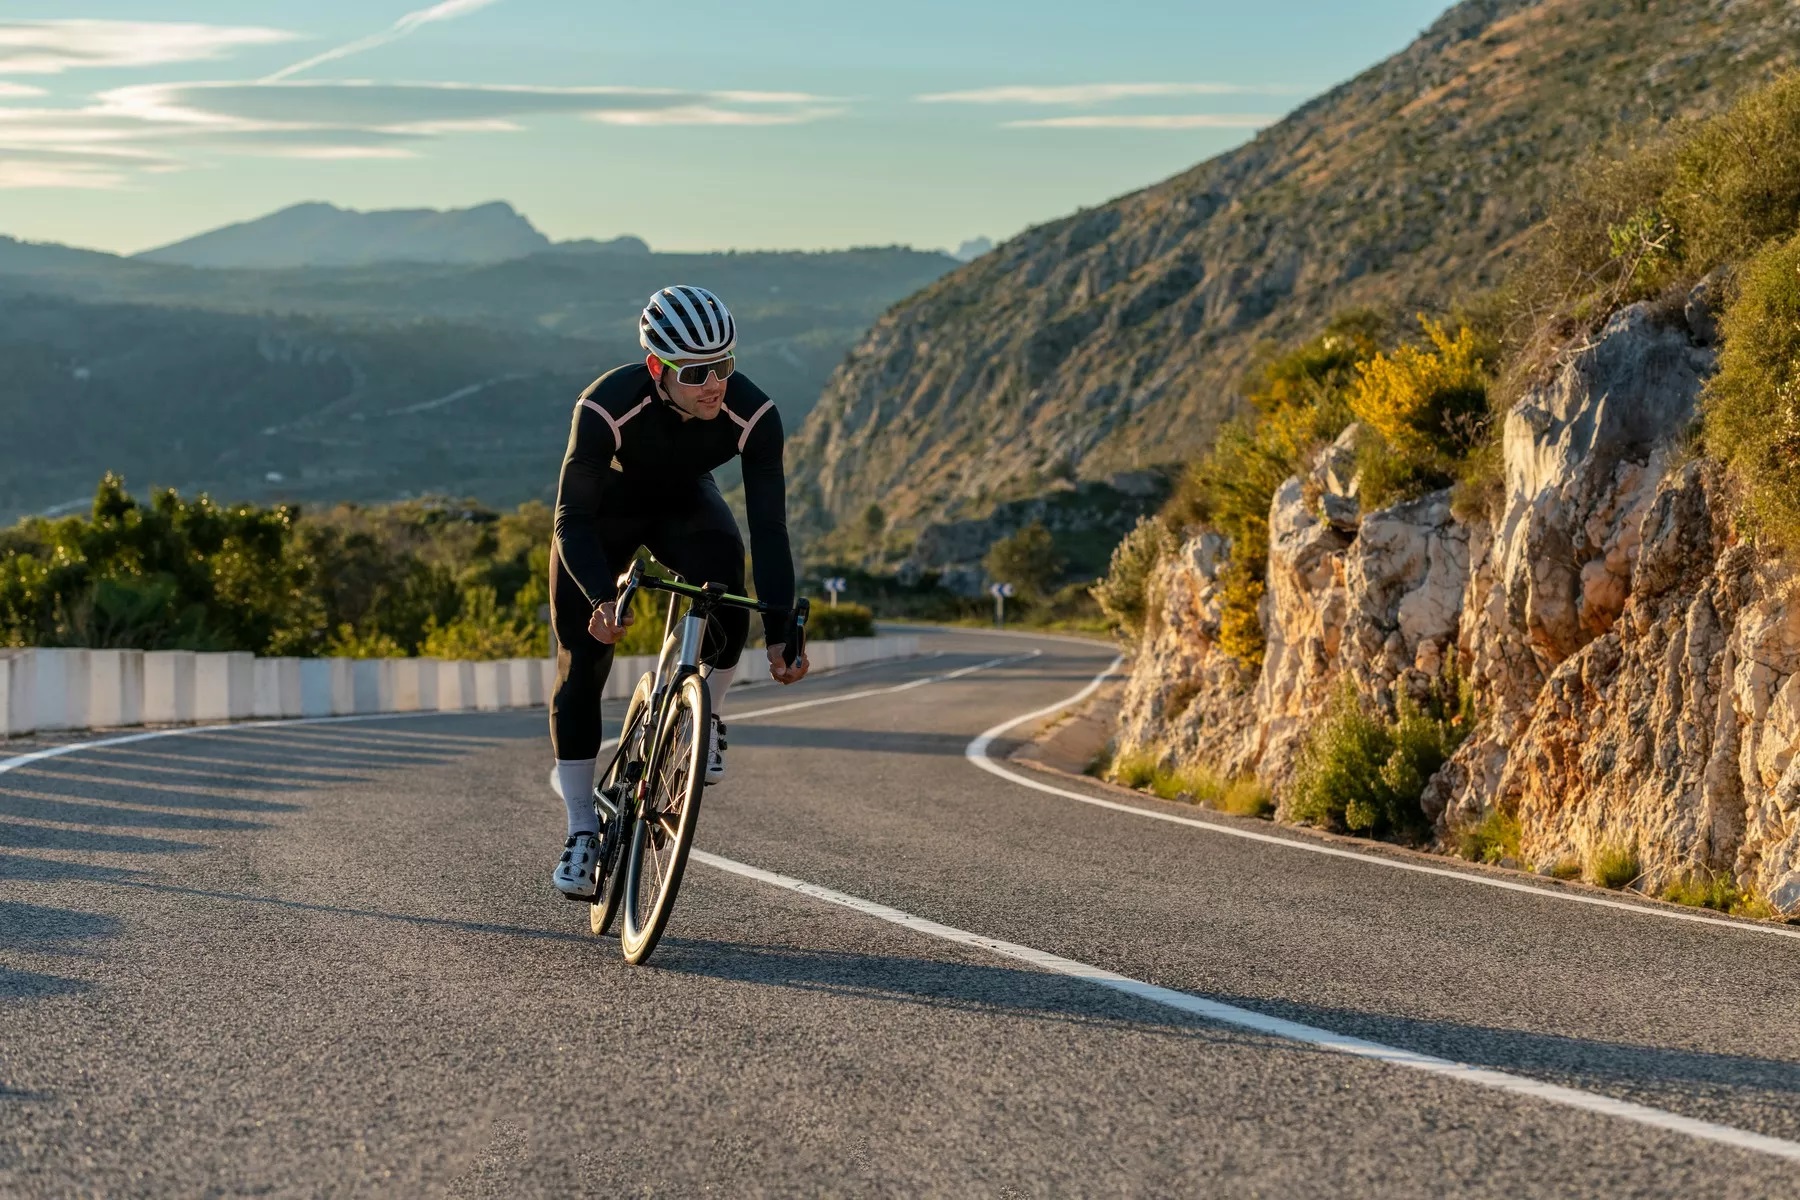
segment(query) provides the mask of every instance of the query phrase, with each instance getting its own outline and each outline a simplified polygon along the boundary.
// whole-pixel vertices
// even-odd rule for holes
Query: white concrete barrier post
[[[396,661],[394,683],[394,710],[400,712],[436,711],[437,706],[437,687],[440,664],[436,659],[410,658]]]
[[[352,660],[341,658],[304,659],[300,666],[301,714],[306,717],[315,718],[350,714],[354,708],[354,683],[352,673]]]
[[[89,650],[89,707],[87,725],[96,729],[141,725],[144,695],[144,651],[111,648]]]
[[[280,711],[278,715],[282,718],[297,718],[302,715],[303,703],[301,673],[301,659],[296,656],[283,656],[277,660],[280,664],[279,673]]]
[[[146,651],[144,657],[144,687],[142,719],[145,724],[185,724],[195,721],[196,653],[188,650]]]
[[[29,649],[0,650],[0,737],[18,736],[34,731],[36,725],[35,674],[35,650]]]
[[[354,712],[358,714],[374,714],[394,711],[395,683],[397,675],[396,664],[399,660],[385,659],[360,659],[352,661],[354,701]]]
[[[255,710],[256,657],[248,652],[196,653],[195,660],[195,720],[205,723],[250,718]]]
[[[506,706],[503,691],[506,687],[507,678],[503,670],[504,664],[496,661],[481,661],[472,664],[474,671],[474,707],[483,711],[492,711]]]
[[[475,663],[468,661],[444,661],[439,664],[438,693],[438,711],[461,711],[474,708],[476,704]]]
[[[87,728],[88,724],[90,670],[88,650],[77,648],[37,648],[35,674],[36,728],[39,732]]]
[[[540,674],[541,695],[544,703],[548,706],[555,693],[556,681],[556,662],[554,658],[538,659],[538,667]]]
[[[257,658],[254,663],[254,696],[251,716],[267,719],[287,718],[301,716],[304,708],[300,661],[297,657],[275,657],[271,658]]]
[[[538,659],[516,658],[507,661],[510,678],[510,699],[512,708],[525,708],[541,706],[544,702],[541,673],[537,668]]]

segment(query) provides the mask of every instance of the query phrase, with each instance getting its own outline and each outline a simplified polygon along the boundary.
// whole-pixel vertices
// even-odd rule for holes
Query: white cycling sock
[[[567,833],[571,836],[577,833],[593,833],[598,831],[598,819],[593,807],[592,795],[597,759],[577,760],[560,760],[556,761],[557,790],[564,800],[567,812]]]
[[[738,667],[735,665],[730,668],[710,668],[707,678],[712,715],[720,717],[724,702],[731,686]]]

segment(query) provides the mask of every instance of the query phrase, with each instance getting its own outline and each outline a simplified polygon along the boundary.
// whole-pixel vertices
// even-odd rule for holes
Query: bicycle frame
[[[634,561],[630,569],[619,578],[616,612],[627,613],[639,589],[669,592],[663,647],[656,666],[651,694],[640,728],[646,731],[659,730],[666,717],[669,702],[684,679],[699,672],[706,626],[714,610],[724,604],[760,613],[769,612],[769,606],[750,597],[728,594],[723,585],[711,583],[697,586],[678,580],[663,580],[645,575],[642,563]],[[801,597],[795,605],[793,629],[786,647],[785,660],[790,666],[803,651],[809,602]],[[643,818],[642,800],[648,791],[647,783],[661,763],[645,760],[643,772],[634,782],[637,818]],[[682,599],[689,601],[686,613],[679,612]],[[621,730],[621,738],[632,736],[633,730]],[[616,810],[601,813],[609,819],[617,815]],[[659,751],[653,743],[652,756]]]

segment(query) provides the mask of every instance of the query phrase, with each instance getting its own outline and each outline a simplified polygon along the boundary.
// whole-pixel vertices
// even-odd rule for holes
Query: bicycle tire
[[[636,809],[634,797],[620,796],[617,819],[621,826],[607,841],[598,871],[598,887],[590,908],[590,929],[595,936],[603,936],[608,933],[618,913],[623,893],[624,872],[621,868]],[[638,681],[622,721],[619,743],[598,787],[611,789],[624,773],[633,749],[634,726],[646,718],[654,685],[654,674],[646,673]]]
[[[644,815],[634,825],[624,867],[621,949],[628,963],[641,964],[652,954],[669,920],[692,843],[704,787],[711,703],[701,676],[694,674],[684,679],[665,716],[650,761],[650,775]]]

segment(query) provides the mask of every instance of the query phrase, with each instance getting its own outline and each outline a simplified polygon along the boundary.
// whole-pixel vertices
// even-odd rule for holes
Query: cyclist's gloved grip
[[[805,630],[811,604],[807,598],[801,598],[797,602],[793,613],[792,628],[784,648],[783,657],[785,666],[792,667],[804,651]]]

